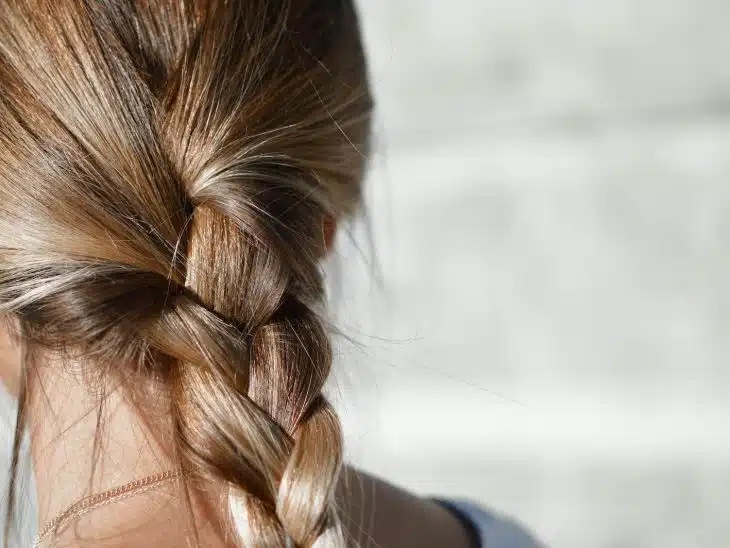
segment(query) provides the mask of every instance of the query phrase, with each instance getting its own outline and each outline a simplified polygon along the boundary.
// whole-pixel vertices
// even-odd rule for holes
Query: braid
[[[342,450],[339,421],[321,393],[331,365],[331,355],[325,331],[318,317],[293,292],[293,283],[273,251],[252,240],[225,216],[204,206],[196,207],[189,229],[186,290],[198,300],[179,294],[152,328],[155,347],[180,361],[174,384],[173,414],[187,467],[230,484],[232,508],[245,509],[245,528],[239,527],[247,546],[282,546],[288,537],[298,546],[311,546],[333,524],[333,491],[340,470]]]
[[[361,158],[352,162],[353,144],[343,130],[359,128],[362,89],[352,89],[344,98],[323,96],[315,81],[330,70],[308,58],[305,78],[298,88],[289,87],[296,79],[290,63],[299,64],[306,53],[284,33],[288,24],[306,25],[325,38],[332,28],[310,15],[318,11],[301,3],[297,13],[287,2],[259,5],[254,2],[221,20],[213,10],[202,22],[197,39],[163,93],[162,132],[193,209],[186,233],[186,291],[196,299],[182,298],[157,325],[157,338],[166,352],[181,360],[174,384],[173,411],[183,455],[200,471],[230,484],[229,501],[237,531],[246,546],[284,546],[288,540],[299,546],[341,546],[345,543],[335,515],[334,494],[342,462],[341,426],[333,410],[321,393],[331,367],[332,354],[324,326],[314,310],[323,299],[323,286],[318,261],[322,253],[322,218],[348,211],[353,185],[323,186],[322,175],[338,182],[360,174]],[[262,87],[254,97],[245,95],[251,58],[221,56],[217,32],[233,37],[257,34],[266,57],[250,85]],[[267,93],[280,95],[282,86],[303,115],[287,110],[289,119],[284,122]],[[231,95],[232,104],[222,106],[215,88],[243,80],[245,93]],[[330,156],[324,164],[314,134],[341,144],[328,148]],[[218,137],[214,149],[191,152],[179,143],[212,143],[211,135]],[[341,42],[333,40],[317,54],[332,55]],[[353,23],[346,17],[337,22],[346,28]],[[271,23],[268,28],[258,26],[261,18]]]
[[[80,356],[103,376],[126,379],[131,392],[151,376],[169,393],[175,458],[202,483],[223,484],[228,494],[230,523],[244,547],[343,547],[343,536],[333,497],[342,465],[343,444],[340,422],[322,392],[332,365],[332,351],[320,313],[324,293],[320,262],[324,252],[323,223],[356,211],[367,153],[372,105],[356,16],[350,0],[97,0],[28,0],[0,4],[0,310],[18,316],[27,345]]]

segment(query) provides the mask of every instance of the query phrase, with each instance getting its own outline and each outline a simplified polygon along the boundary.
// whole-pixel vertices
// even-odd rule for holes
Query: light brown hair
[[[245,546],[339,546],[343,543],[332,495],[342,466],[340,422],[321,392],[333,361],[327,334],[320,315],[323,292],[320,261],[323,251],[322,220],[340,218],[356,210],[367,156],[372,104],[357,19],[351,0],[0,0],[0,311],[17,321],[29,369],[41,351],[83,360],[94,378],[112,378],[134,393],[150,379],[169,396],[176,459],[197,478],[215,480],[231,486],[231,510]],[[22,384],[11,474],[15,475],[28,395],[35,387],[25,380]],[[8,521],[16,498],[11,482]]]

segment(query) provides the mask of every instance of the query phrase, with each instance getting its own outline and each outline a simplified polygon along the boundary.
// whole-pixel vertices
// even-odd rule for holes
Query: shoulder
[[[346,467],[338,491],[343,524],[348,536],[353,539],[355,546],[393,548],[439,548],[447,546],[451,548],[471,548],[467,531],[456,515],[443,506],[428,498],[423,498],[398,487],[386,481],[350,467]]]

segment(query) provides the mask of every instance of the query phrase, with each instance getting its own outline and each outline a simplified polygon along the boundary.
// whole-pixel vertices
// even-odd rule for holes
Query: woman
[[[423,500],[342,466],[341,425],[322,392],[332,361],[322,307],[321,259],[331,245],[338,221],[356,212],[368,154],[372,103],[355,12],[349,0],[0,0],[0,306],[5,318],[3,379],[18,391],[20,428],[30,426],[40,526],[35,546],[169,547],[312,546],[468,547],[505,533],[505,541],[486,541],[490,548],[529,546],[527,536],[470,505]],[[12,473],[17,466],[20,437],[17,432]]]

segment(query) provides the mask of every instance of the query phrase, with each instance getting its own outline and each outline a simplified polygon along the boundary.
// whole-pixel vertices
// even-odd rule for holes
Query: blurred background
[[[343,331],[353,340],[340,343],[337,383],[353,461],[421,493],[468,496],[519,518],[553,548],[602,548],[730,546],[730,440],[726,432],[730,411],[730,285],[730,67],[724,55],[730,45],[730,3],[720,0],[369,0],[360,4],[378,105],[377,150],[368,190],[374,260],[361,225],[352,239],[343,238],[333,269],[333,299]]]
[[[343,235],[330,265],[332,300],[341,331],[332,390],[345,423],[350,460],[422,494],[470,497],[519,519],[554,548],[680,548],[730,545],[730,522],[724,514],[730,500],[729,380],[730,264],[730,65],[723,56],[730,44],[730,3],[723,0],[370,0],[359,2],[378,105],[376,148],[368,189],[368,217]],[[8,423],[12,404],[3,399],[0,417]]]

